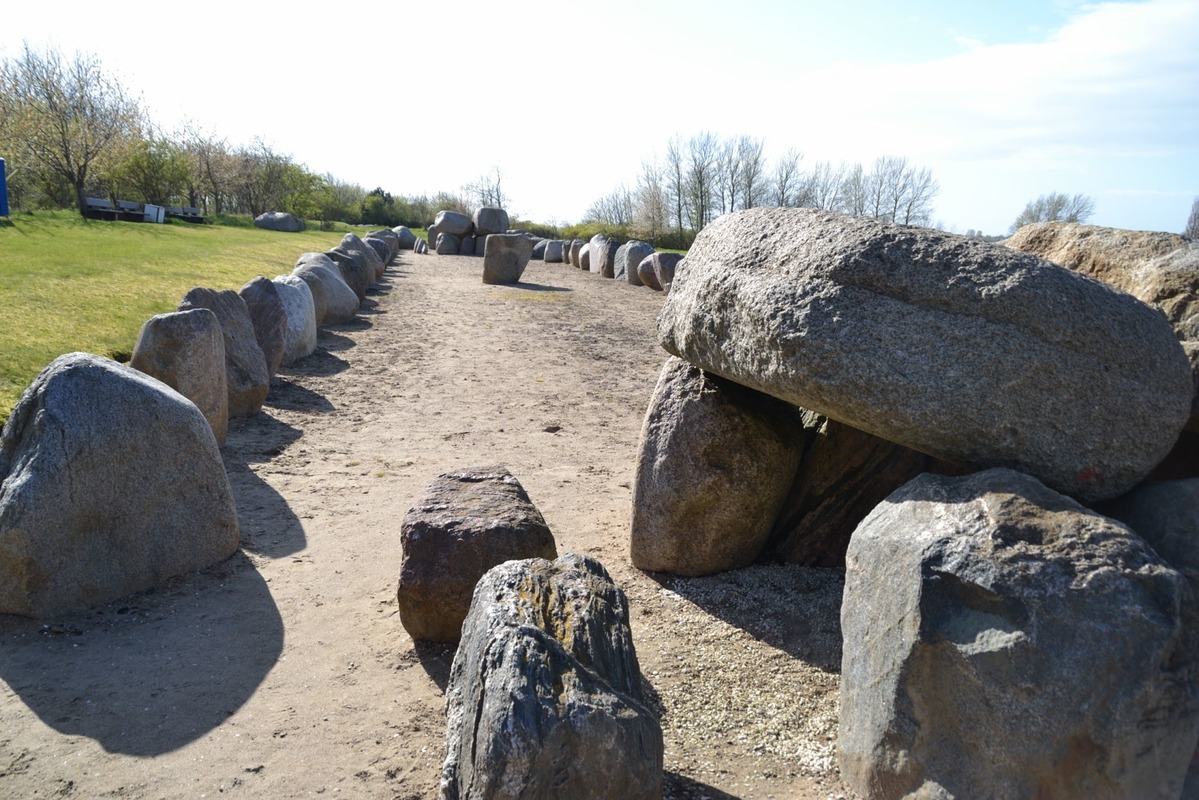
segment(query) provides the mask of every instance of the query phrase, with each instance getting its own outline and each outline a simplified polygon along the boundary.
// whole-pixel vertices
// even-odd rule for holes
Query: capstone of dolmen
[[[229,399],[226,380],[224,342],[220,324],[215,314],[207,308],[195,309],[152,316],[141,328],[130,362],[130,366],[161,381],[193,402],[205,417],[219,446],[224,446],[227,433]]]
[[[456,211],[448,210],[443,210],[438,212],[434,220],[434,224],[440,231],[460,237],[473,233],[474,227],[471,217]]]
[[[483,270],[483,282],[489,284],[509,284],[518,282],[529,262],[532,251],[532,243],[528,238],[518,234],[490,234],[486,240]]]
[[[473,220],[475,232],[479,234],[486,234],[507,233],[509,225],[509,215],[504,209],[493,207],[484,207],[474,211]]]
[[[1004,465],[1031,474],[1056,489],[1090,502],[1118,496],[1144,478],[1169,452],[1190,414],[1193,391],[1191,367],[1164,315],[1135,298],[1039,258],[969,238],[817,210],[775,208],[737,212],[721,217],[701,231],[677,275],[657,322],[663,348],[704,369],[905,446],[975,469]]]
[[[90,354],[72,353],[57,358],[36,378],[18,402],[0,436],[0,612],[43,618],[103,604],[227,558],[237,550],[239,540],[236,508],[215,437],[208,421],[191,401],[158,380],[129,367]]]
[[[228,413],[230,418],[249,416],[260,411],[268,393],[270,377],[267,371],[266,359],[256,337],[254,327],[244,300],[233,290],[214,290],[198,286],[187,292],[177,308],[182,312],[195,308],[207,308],[216,315],[222,331],[225,357],[226,382],[228,394]]]

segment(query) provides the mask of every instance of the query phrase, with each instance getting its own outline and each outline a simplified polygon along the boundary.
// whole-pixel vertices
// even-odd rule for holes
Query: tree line
[[[503,200],[498,170],[458,192],[441,192],[433,196],[398,196],[377,187],[373,190],[312,171],[258,137],[248,145],[236,145],[192,122],[170,135],[156,126],[140,103],[89,54],[65,58],[56,50],[37,51],[25,43],[19,55],[0,61],[0,156],[6,159],[10,204],[17,209],[76,207],[82,214],[87,196],[134,200],[166,206],[192,206],[207,214],[256,216],[266,211],[286,211],[302,218],[384,226],[426,226],[441,208],[471,212],[476,201]]]
[[[687,248],[697,232],[718,215],[758,206],[807,207],[844,212],[909,225],[928,225],[932,222],[933,202],[940,189],[930,170],[909,163],[903,156],[880,156],[869,169],[857,164],[818,162],[805,170],[802,153],[792,147],[772,162],[766,158],[764,140],[744,135],[724,139],[708,131],[684,139],[677,134],[667,143],[664,159],[644,161],[635,187],[622,186],[594,202],[587,212],[587,221],[619,230],[659,246]]]

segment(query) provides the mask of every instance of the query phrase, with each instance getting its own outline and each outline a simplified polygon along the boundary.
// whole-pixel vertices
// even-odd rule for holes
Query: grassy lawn
[[[79,350],[127,360],[142,324],[151,316],[174,310],[185,292],[197,285],[217,289],[237,289],[259,274],[269,278],[290,272],[300,253],[331,249],[345,233],[310,230],[289,235],[245,226],[173,224],[161,225],[83,220],[73,212],[38,212],[0,219],[0,420],[4,420],[27,385],[52,359]]]

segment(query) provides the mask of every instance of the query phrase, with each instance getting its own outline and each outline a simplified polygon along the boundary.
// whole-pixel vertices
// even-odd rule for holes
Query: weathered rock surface
[[[893,494],[859,526],[849,547],[842,618],[843,650],[839,746],[842,777],[867,798],[1071,797],[1178,798],[1198,734],[1194,600],[1186,581],[1125,527],[1095,513],[1020,473],[998,468],[964,478],[920,477]]]
[[[305,281],[312,292],[318,318],[318,325],[329,324],[341,324],[352,321],[355,317],[360,306],[359,298],[346,282],[338,265],[323,253],[311,253],[301,256],[292,273]]]
[[[354,293],[360,306],[366,299],[368,290],[373,281],[373,272],[365,257],[359,252],[349,252],[338,248],[326,252],[327,256],[336,264],[344,282]]]
[[[699,234],[657,320],[662,346],[702,368],[900,444],[970,467],[1008,466],[1029,473],[1057,489],[1090,501],[1114,497],[1139,482],[1169,451],[1189,415],[1193,390],[1190,364],[1163,315],[1134,298],[1038,258],[968,238],[809,209],[754,209],[722,216]]]
[[[445,800],[484,800],[504,798],[547,798],[647,800],[662,798],[663,744],[660,724],[647,705],[630,628],[627,599],[597,561],[569,553],[556,561],[535,560],[509,562],[493,569],[481,580],[454,661],[446,694],[447,752],[442,774],[441,797]]]
[[[579,268],[585,272],[592,272],[591,265],[591,260],[590,245],[589,244],[583,244],[579,251]]]
[[[561,240],[547,240],[544,254],[544,261],[548,263],[559,263],[563,261],[563,248],[564,242]]]
[[[152,316],[141,328],[130,362],[131,367],[161,381],[194,403],[208,422],[219,446],[223,446],[226,440],[228,417],[228,398],[223,337],[219,321],[213,312],[204,307],[190,310]]]
[[[509,216],[505,209],[494,207],[483,207],[476,210],[473,215],[473,222],[475,233],[484,235],[488,234],[507,233],[509,226]]]
[[[892,492],[922,473],[962,474],[958,467],[811,412],[803,411],[804,431],[803,451],[793,484],[777,516],[765,554],[770,558],[806,566],[843,567],[851,535],[859,523]]]
[[[476,237],[472,236],[466,236],[461,239],[458,254],[466,256],[472,256],[476,255]]]
[[[640,261],[637,268],[638,277],[640,281],[641,285],[648,287],[656,291],[662,291],[662,287],[658,280],[657,273],[655,266],[655,257],[660,254],[654,254]]]
[[[474,227],[471,217],[456,211],[448,210],[442,210],[437,213],[434,220],[434,224],[439,231],[460,237],[473,233]]]
[[[381,265],[385,265],[391,261],[391,247],[389,243],[377,237],[372,236],[368,236],[361,240],[364,244],[372,249],[379,260]],[[376,281],[382,277],[383,270],[381,267],[376,276]]]
[[[614,279],[621,280],[635,286],[642,286],[643,284],[638,274],[638,266],[642,260],[652,255],[654,251],[653,247],[648,243],[636,240],[631,240],[617,248],[614,261]]]
[[[575,239],[570,242],[568,252],[568,260],[571,266],[577,268],[581,268],[581,260],[580,255],[584,244],[581,240]]]
[[[392,229],[398,238],[399,244],[401,250],[414,250],[417,240],[416,235],[406,226],[397,226]]]
[[[643,425],[632,499],[630,551],[633,564],[641,569],[690,576],[706,575],[749,565],[761,552],[792,483],[801,453],[802,424],[796,409],[774,398],[708,374],[673,356],[664,364]]]
[[[684,257],[676,253],[655,253],[652,262],[655,273],[656,281],[666,295],[670,293],[678,267]]]
[[[380,254],[385,266],[389,265],[398,254],[401,249],[399,236],[392,229],[381,229],[379,230],[370,232],[364,240],[365,241],[372,239],[381,240],[387,244],[387,255]]]
[[[385,263],[376,251],[354,233],[347,233],[335,249],[353,255],[358,255],[365,260],[368,277],[368,286],[382,279],[385,272]]]
[[[457,255],[461,247],[461,241],[458,236],[444,232],[442,232],[437,235],[435,242],[435,252],[439,255]]]
[[[312,293],[307,284],[302,278],[291,275],[277,276],[273,282],[284,308],[286,321],[284,330],[283,365],[290,365],[315,351],[317,344],[317,330],[315,308]]]
[[[484,256],[483,279],[484,284],[511,284],[519,281],[530,260],[532,252],[532,242],[527,237],[517,234],[492,234],[487,237]]]
[[[540,260],[544,261],[545,252],[548,242],[546,239],[538,239],[533,241],[533,246],[531,258],[534,260]]]
[[[133,369],[93,355],[74,352],[56,359],[36,378],[19,401],[0,437],[0,612],[42,618],[102,604],[232,556],[239,543],[236,508],[211,426],[193,403],[159,381]]]
[[[287,324],[286,311],[274,283],[263,276],[258,276],[245,284],[238,292],[245,304],[253,326],[256,339],[263,353],[267,368],[268,376],[273,377],[283,362],[285,345],[284,337]]]
[[[233,290],[215,290],[197,286],[187,293],[178,306],[179,312],[197,308],[207,308],[215,314],[222,330],[225,359],[226,383],[228,394],[228,414],[230,418],[249,416],[260,410],[268,394],[270,377],[267,371],[266,359],[256,337],[254,327],[244,300]]]
[[[254,219],[255,226],[265,229],[283,232],[298,232],[304,230],[304,222],[288,212],[265,212]]]
[[[538,557],[554,559],[557,553],[553,535],[518,480],[504,467],[492,466],[451,471],[438,476],[404,517],[401,526],[402,556],[397,594],[401,624],[415,641],[457,641],[477,582],[491,568],[507,560]]]
[[[615,272],[615,257],[619,244],[602,234],[597,234],[589,241],[589,249],[591,262],[590,271],[607,278],[614,278]]]

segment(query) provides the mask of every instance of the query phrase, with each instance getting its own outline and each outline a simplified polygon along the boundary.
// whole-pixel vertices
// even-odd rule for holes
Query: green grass
[[[117,358],[129,357],[142,324],[151,316],[174,310],[185,292],[196,286],[236,290],[258,274],[268,277],[289,273],[301,253],[326,250],[337,244],[344,233],[313,230],[289,235],[240,225],[150,224],[86,221],[73,212],[37,212],[33,214],[18,213],[0,223],[0,419],[5,419],[28,384],[51,360],[67,352],[84,351]]]

